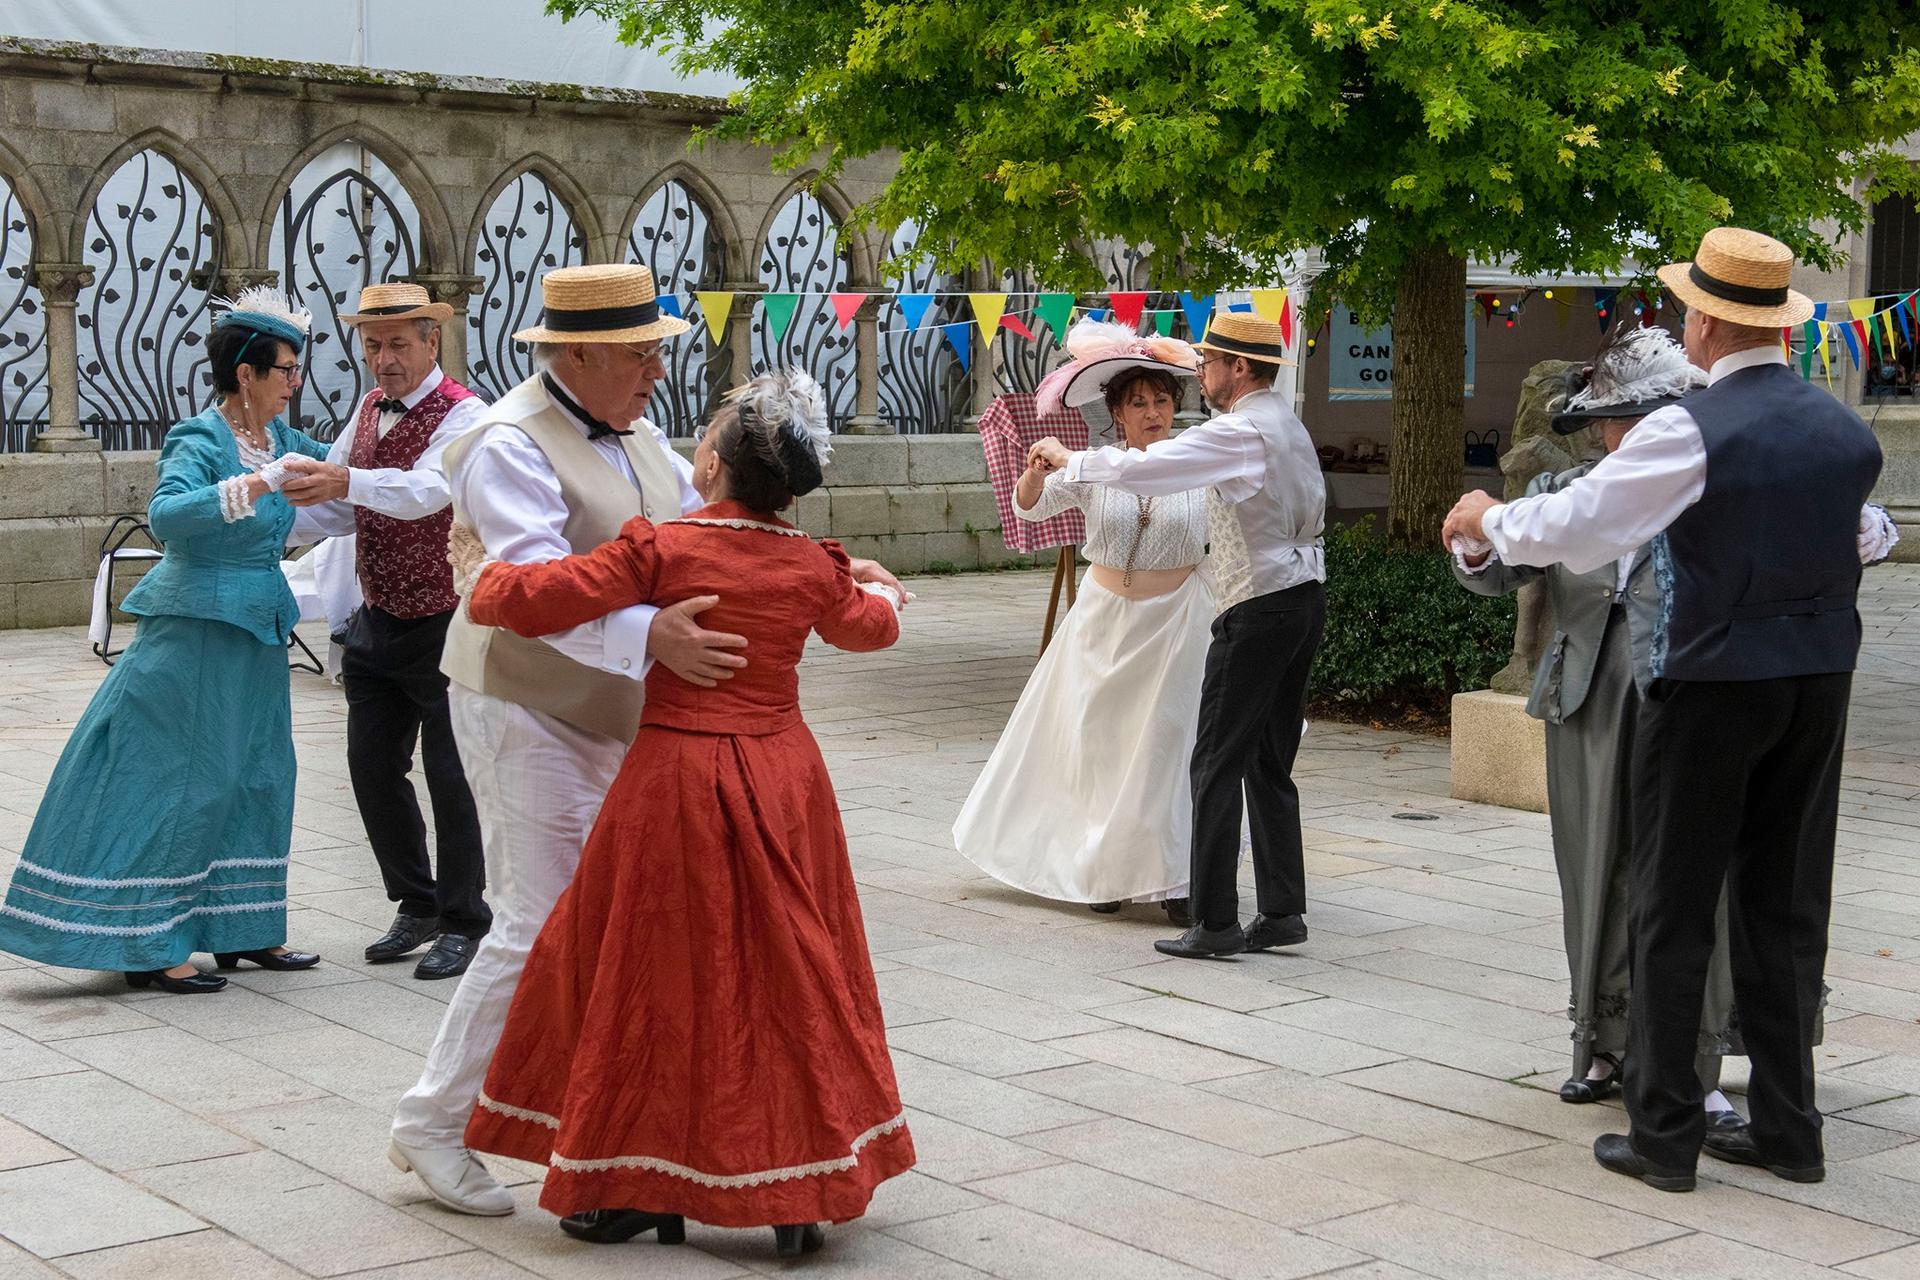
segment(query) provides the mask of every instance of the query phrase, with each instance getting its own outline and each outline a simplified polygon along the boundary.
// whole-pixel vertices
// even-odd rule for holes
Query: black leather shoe
[[[173,994],[201,994],[217,992],[224,989],[228,984],[226,978],[201,973],[197,973],[184,977],[171,977],[163,970],[125,972],[124,977],[129,988],[142,989],[154,987]]]
[[[581,1212],[561,1219],[560,1228],[571,1237],[594,1243],[623,1243],[644,1232],[656,1231],[656,1242],[665,1245],[678,1245],[685,1241],[684,1219],[680,1215],[651,1213],[633,1209],[599,1209]]]
[[[1593,1150],[1597,1162],[1611,1171],[1638,1178],[1649,1187],[1668,1192],[1689,1192],[1694,1190],[1696,1178],[1693,1170],[1655,1165],[1641,1157],[1632,1147],[1628,1135],[1604,1134],[1595,1139]]]
[[[1707,1112],[1707,1132],[1711,1134],[1716,1132],[1729,1133],[1747,1130],[1748,1122],[1735,1110],[1721,1110]]]
[[[1194,922],[1191,912],[1189,899],[1184,897],[1164,899],[1162,904],[1170,923],[1183,929],[1191,926]]]
[[[429,952],[418,962],[413,977],[422,980],[433,980],[457,977],[466,971],[479,944],[479,939],[460,934],[442,933]]]
[[[779,1256],[789,1258],[817,1251],[823,1247],[825,1237],[823,1227],[817,1223],[774,1225],[776,1249]]]
[[[1119,912],[1125,904],[1120,901],[1091,903],[1087,905],[1091,912],[1098,914],[1114,914]]]
[[[1749,1126],[1743,1121],[1736,1127],[1719,1127],[1710,1122],[1702,1145],[1706,1153],[1722,1161],[1764,1168],[1779,1178],[1798,1183],[1814,1183],[1823,1181],[1825,1176],[1824,1163],[1805,1166],[1789,1166],[1772,1162],[1759,1150]]]
[[[1161,953],[1184,958],[1223,958],[1243,952],[1246,944],[1245,934],[1239,924],[1235,923],[1227,928],[1215,930],[1207,928],[1204,924],[1195,924],[1184,931],[1178,938],[1155,940],[1154,947]]]
[[[1612,1069],[1608,1076],[1601,1079],[1582,1077],[1571,1077],[1560,1086],[1558,1094],[1561,1101],[1572,1104],[1588,1104],[1597,1102],[1613,1095],[1620,1087],[1621,1068],[1617,1056],[1605,1053],[1595,1053],[1594,1058],[1610,1063]]]
[[[263,969],[277,971],[293,971],[306,969],[317,965],[321,957],[317,954],[292,951],[277,953],[267,949],[259,949],[249,951],[215,954],[216,966],[223,970],[235,969],[243,959]]]
[[[1273,947],[1295,945],[1307,941],[1308,931],[1301,915],[1273,916],[1257,914],[1245,930],[1245,948],[1248,952],[1265,950]]]
[[[433,939],[441,931],[438,917],[415,917],[400,912],[384,935],[366,948],[365,957],[369,963],[386,963],[398,960]]]

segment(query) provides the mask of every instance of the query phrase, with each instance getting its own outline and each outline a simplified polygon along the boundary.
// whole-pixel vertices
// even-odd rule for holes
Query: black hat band
[[[1789,294],[1788,287],[1768,288],[1751,287],[1721,280],[1703,271],[1697,263],[1689,264],[1689,279],[1694,285],[1712,296],[1734,303],[1758,307],[1778,307],[1787,303]]]
[[[1284,345],[1250,342],[1211,330],[1203,338],[1202,345],[1249,358],[1270,361],[1285,360]]]
[[[360,314],[367,316],[381,316],[402,314],[427,308],[431,303],[422,302],[391,305],[362,309]]]
[[[550,307],[543,308],[543,326],[553,332],[587,332],[620,330],[650,325],[659,319],[660,313],[657,301],[649,300],[632,306],[571,310],[556,310]]]

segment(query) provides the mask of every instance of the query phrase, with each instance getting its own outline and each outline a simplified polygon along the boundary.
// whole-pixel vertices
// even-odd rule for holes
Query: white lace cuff
[[[1457,568],[1463,573],[1476,576],[1484,573],[1493,562],[1493,544],[1483,539],[1454,538],[1450,546]],[[1470,556],[1484,557],[1478,565],[1471,565],[1466,562]]]
[[[218,482],[218,487],[223,522],[230,523],[255,516],[256,512],[249,490],[252,477],[250,472]]]
[[[287,465],[290,459],[306,456],[293,452],[288,452],[258,468],[257,473],[267,485],[271,492],[280,492],[293,473]]]
[[[1877,504],[1867,504],[1862,507],[1857,536],[1857,544],[1860,561],[1864,565],[1878,564],[1886,559],[1901,539],[1900,530],[1885,508]]]
[[[902,594],[889,585],[881,582],[861,582],[856,584],[859,589],[884,598],[899,612],[904,606],[905,600],[912,598],[910,594],[903,598]]]

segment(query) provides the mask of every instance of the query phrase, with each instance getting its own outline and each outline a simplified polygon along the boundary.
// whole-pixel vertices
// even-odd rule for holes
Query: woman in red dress
[[[856,587],[839,545],[816,542],[772,514],[820,483],[827,439],[818,386],[798,372],[758,378],[711,422],[694,455],[695,482],[709,504],[691,516],[654,525],[637,518],[597,551],[541,564],[486,564],[466,600],[472,620],[533,636],[558,632],[631,604],[719,596],[702,624],[748,637],[748,665],[714,688],[697,688],[656,667],[648,679],[644,720],[584,850],[579,869],[534,946],[467,1136],[469,1147],[548,1165],[541,1202],[577,1238],[614,1243],[654,1229],[663,1244],[684,1239],[684,1218],[727,1227],[772,1226],[783,1257],[820,1248],[823,1222],[860,1217],[876,1185],[913,1165],[835,795],[823,758],[799,711],[797,666],[810,630],[841,649],[875,651],[898,638],[897,600],[888,589]]]

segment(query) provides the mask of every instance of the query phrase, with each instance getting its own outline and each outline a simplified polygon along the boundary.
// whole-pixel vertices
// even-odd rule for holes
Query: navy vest
[[[1655,577],[1663,598],[1650,659],[1652,677],[1691,681],[1746,681],[1853,671],[1861,644],[1861,626],[1854,602],[1861,572],[1856,540],[1859,514],[1882,468],[1881,450],[1871,431],[1857,414],[1778,363],[1738,370],[1683,401],[1700,429],[1707,453],[1702,499],[1680,515],[1653,543]]]

